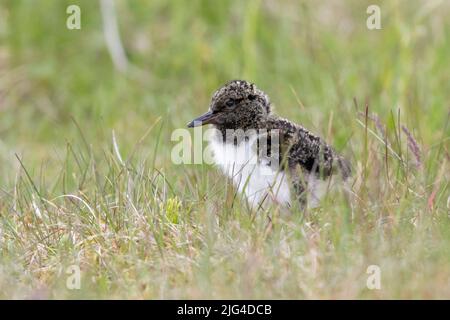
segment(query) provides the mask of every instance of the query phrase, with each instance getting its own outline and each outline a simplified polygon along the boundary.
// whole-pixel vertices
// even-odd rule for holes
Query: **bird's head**
[[[258,128],[264,123],[271,111],[271,108],[268,96],[262,91],[258,89],[255,85],[244,80],[234,80],[229,82],[219,89],[213,94],[209,108],[207,112],[190,122],[187,127],[194,127],[208,124],[212,124],[220,129],[254,129]]]

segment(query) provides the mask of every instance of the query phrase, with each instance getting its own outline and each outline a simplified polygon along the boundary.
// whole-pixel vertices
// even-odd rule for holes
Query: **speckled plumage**
[[[215,92],[212,97],[209,110],[206,114],[198,118],[200,123],[194,121],[188,125],[193,127],[197,124],[212,124],[219,130],[213,138],[215,143],[216,153],[222,153],[226,156],[227,152],[220,151],[220,145],[231,145],[238,146],[248,140],[248,134],[244,133],[255,129],[257,132],[263,130],[269,133],[268,150],[271,150],[270,132],[275,129],[279,134],[279,143],[278,154],[274,155],[280,162],[280,171],[288,176],[293,193],[301,205],[306,205],[308,184],[312,177],[317,180],[325,180],[339,171],[344,181],[351,175],[350,164],[322,139],[301,126],[272,113],[271,104],[267,95],[253,84],[243,80],[233,80],[226,84]],[[265,201],[259,194],[257,201]],[[228,170],[227,174],[232,178],[233,174]]]

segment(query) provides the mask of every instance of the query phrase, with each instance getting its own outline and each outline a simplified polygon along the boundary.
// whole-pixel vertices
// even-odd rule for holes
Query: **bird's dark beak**
[[[217,114],[210,111],[207,112],[193,120],[189,123],[186,126],[190,128],[200,126],[208,124],[214,124],[214,121],[217,116]]]

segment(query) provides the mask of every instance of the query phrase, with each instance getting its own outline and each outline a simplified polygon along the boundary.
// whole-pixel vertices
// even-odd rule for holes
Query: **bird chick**
[[[301,126],[274,114],[268,96],[252,83],[242,80],[232,80],[217,90],[213,95],[207,112],[189,123],[188,127],[210,124],[216,129],[210,140],[215,162],[234,183],[241,193],[245,194],[249,203],[255,208],[264,207],[271,202],[290,207],[294,201],[298,201],[302,207],[309,206],[317,206],[321,197],[332,184],[330,179],[340,173],[341,180],[347,180],[351,173],[350,163],[340,155],[322,139]]]

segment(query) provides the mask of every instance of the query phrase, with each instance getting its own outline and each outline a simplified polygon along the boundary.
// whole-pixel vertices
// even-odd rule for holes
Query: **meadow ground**
[[[114,68],[105,41],[98,1],[2,0],[0,4],[0,298],[363,298],[450,298],[449,140],[450,70],[450,1],[380,1],[382,30],[367,30],[367,8],[371,1],[162,1],[117,1],[117,13],[124,47],[131,66],[123,73]],[[171,133],[207,109],[211,93],[224,82],[237,78],[250,79],[269,94],[278,114],[296,121],[322,136],[351,159],[354,170],[353,185],[354,199],[350,202],[342,195],[327,197],[319,208],[303,213],[284,214],[275,206],[266,212],[251,212],[224,177],[210,165],[175,165],[171,160]],[[81,30],[66,29],[66,6],[77,3],[81,9]],[[368,272],[380,271],[380,288],[373,290],[367,287]],[[72,275],[80,267],[80,289],[73,289]]]

